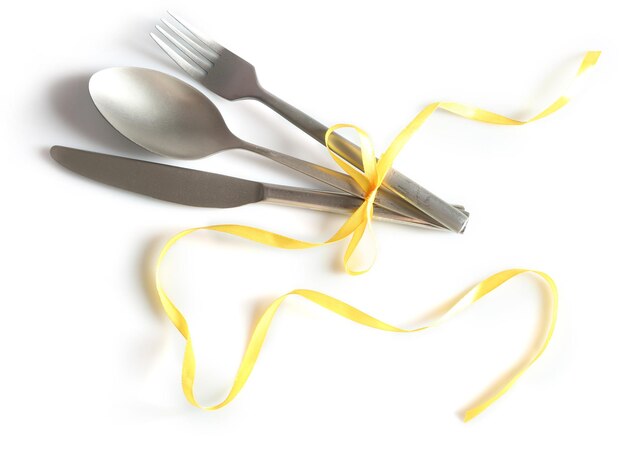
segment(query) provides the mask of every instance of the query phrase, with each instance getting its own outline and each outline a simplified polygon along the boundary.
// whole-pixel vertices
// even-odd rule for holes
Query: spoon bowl
[[[153,70],[133,67],[117,67],[99,71],[90,78],[89,90],[96,107],[108,122],[122,134],[140,146],[159,155],[181,159],[198,159],[226,149],[236,148],[241,144],[239,139],[231,133],[219,111],[212,102],[199,91],[178,79]]]

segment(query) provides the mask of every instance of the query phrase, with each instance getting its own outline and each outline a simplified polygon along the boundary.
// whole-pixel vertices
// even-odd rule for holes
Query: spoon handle
[[[348,175],[283,153],[262,147],[248,142],[242,141],[237,145],[239,147],[282,164],[290,168],[309,176],[330,186],[357,197],[363,199],[363,192],[360,186]],[[385,190],[379,190],[375,204],[400,216],[423,218],[429,216]],[[430,222],[437,223],[433,218]],[[461,213],[466,211],[461,207]]]
[[[269,184],[263,184],[264,190],[264,201],[274,204],[291,206],[310,209],[319,211],[343,214],[351,214],[362,204],[362,200],[347,194],[313,190]],[[374,219],[401,224],[439,230],[446,230],[446,228],[436,223],[424,213],[419,216],[407,217],[374,205]]]
[[[401,198],[415,208],[424,212],[449,229],[459,233],[463,232],[467,222],[468,216],[393,168],[387,174],[382,188],[390,191],[392,195]],[[261,87],[253,98],[260,101],[319,142],[325,145],[325,135],[328,128],[316,120]],[[337,134],[333,133],[331,140],[332,146],[336,154],[356,167],[362,169],[360,150],[356,145]]]

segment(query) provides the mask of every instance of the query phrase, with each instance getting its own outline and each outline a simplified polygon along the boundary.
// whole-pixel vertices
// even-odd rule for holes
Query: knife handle
[[[350,215],[362,204],[363,200],[347,194],[312,190],[268,184],[264,184],[264,201],[269,203],[310,209],[320,211]],[[425,214],[422,213],[412,217],[406,217],[380,207],[374,206],[373,218],[401,224],[440,230],[447,230]]]

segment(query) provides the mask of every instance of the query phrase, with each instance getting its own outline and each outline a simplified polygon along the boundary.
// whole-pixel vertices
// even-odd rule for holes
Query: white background
[[[379,2],[371,7],[362,2],[192,1],[59,2],[14,2],[4,5],[0,112],[2,217],[0,363],[0,446],[4,449],[32,449],[59,445],[66,449],[144,448],[153,450],[200,446],[222,449],[418,448],[427,449],[524,449],[577,444],[612,449],[623,447],[625,314],[624,273],[624,95],[626,35],[618,1]],[[423,106],[438,99],[464,102],[525,119],[558,97],[568,84],[586,50],[604,50],[598,66],[569,106],[548,119],[523,127],[492,127],[438,112],[408,145],[395,166],[444,198],[465,205],[473,215],[463,236],[378,224],[379,259],[371,273],[354,279],[339,270],[343,244],[312,251],[282,251],[206,233],[188,237],[175,248],[165,264],[165,286],[189,319],[199,360],[197,395],[204,403],[215,403],[225,396],[253,322],[274,297],[295,288],[312,288],[331,294],[394,324],[409,327],[433,315],[443,303],[492,273],[511,267],[528,267],[549,272],[559,285],[562,306],[554,338],[544,355],[503,398],[470,424],[463,424],[458,415],[527,355],[545,330],[546,291],[534,277],[521,277],[438,329],[415,335],[395,335],[359,327],[295,298],[281,309],[251,378],[239,397],[222,411],[205,413],[188,405],[179,386],[183,340],[163,315],[155,297],[152,273],[156,253],[171,234],[192,226],[226,223],[250,224],[312,240],[325,240],[340,223],[340,217],[262,204],[220,211],[174,205],[109,188],[67,172],[48,157],[49,146],[59,144],[165,162],[121,138],[92,107],[87,90],[88,76],[102,67],[132,65],[155,68],[189,80],[147,36],[169,7],[254,64],[264,86],[325,123],[352,122],[368,130],[380,151]],[[207,93],[240,137],[325,164],[331,163],[323,148],[263,106],[251,101],[229,102]],[[286,170],[237,150],[199,161],[170,163],[261,180],[310,186]]]

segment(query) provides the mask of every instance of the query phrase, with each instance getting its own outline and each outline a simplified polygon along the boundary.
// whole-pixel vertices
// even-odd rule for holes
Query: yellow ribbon
[[[170,239],[160,253],[156,267],[156,288],[166,314],[186,340],[182,376],[182,386],[186,397],[191,404],[205,410],[217,410],[232,401],[243,387],[254,366],[275,313],[289,295],[298,295],[354,322],[377,329],[393,332],[418,332],[440,324],[462,309],[477,301],[490,292],[517,275],[528,272],[538,275],[549,285],[551,296],[551,304],[549,326],[543,343],[528,362],[488,399],[469,409],[465,414],[465,421],[469,421],[484,410],[506,392],[535,360],[541,355],[549,343],[555,326],[557,313],[557,291],[553,280],[544,272],[522,269],[511,269],[494,274],[475,286],[438,319],[430,324],[413,329],[403,329],[383,322],[337,299],[316,291],[300,289],[294,290],[278,298],[268,307],[255,327],[245,352],[230,392],[222,402],[212,406],[202,406],[196,401],[193,391],[196,365],[189,328],[185,319],[166,293],[160,279],[161,264],[171,247],[184,236],[199,230],[215,231],[233,235],[270,246],[287,249],[305,249],[333,243],[352,236],[344,256],[344,267],[349,274],[359,274],[368,270],[372,264],[362,270],[354,270],[350,265],[353,254],[365,232],[370,226],[375,196],[393,162],[408,140],[438,108],[469,119],[500,125],[522,125],[550,115],[565,105],[570,99],[566,93],[540,113],[526,121],[519,121],[478,108],[451,102],[439,102],[431,104],[422,110],[394,140],[377,162],[371,141],[365,132],[356,126],[345,124],[336,125],[327,131],[326,144],[330,152],[328,140],[331,133],[341,128],[352,128],[357,132],[361,140],[363,171],[359,171],[331,152],[333,158],[364,190],[365,200],[332,237],[322,243],[314,243],[298,240],[261,229],[240,225],[221,225],[193,228],[179,233]],[[593,51],[586,54],[579,68],[575,81],[588,69],[595,66],[601,52]]]

